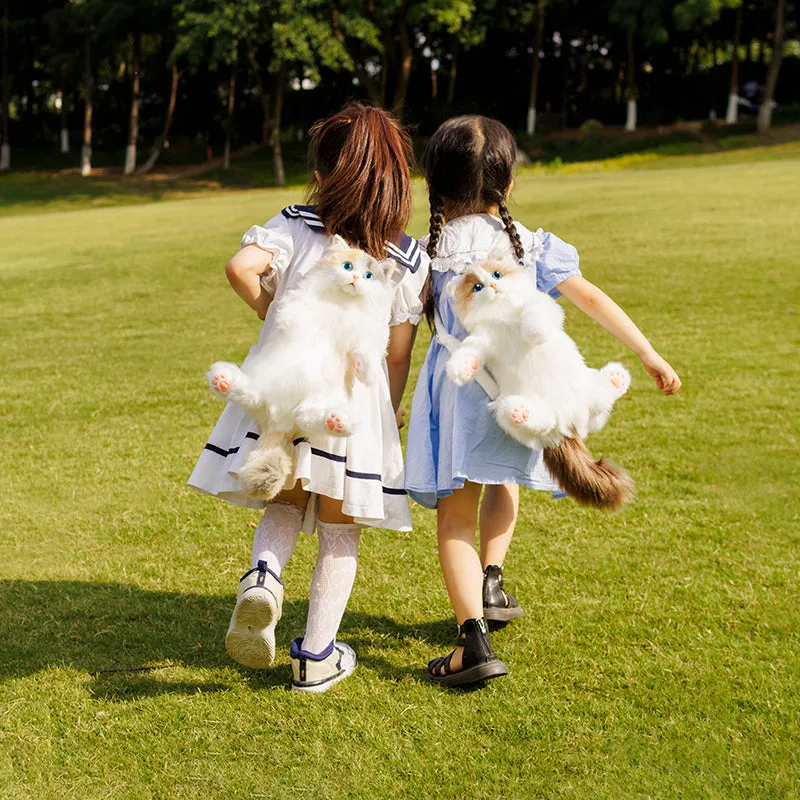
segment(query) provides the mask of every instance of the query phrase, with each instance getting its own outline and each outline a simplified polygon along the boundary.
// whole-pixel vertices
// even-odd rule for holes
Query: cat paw
[[[218,362],[211,367],[206,376],[210,388],[213,393],[223,398],[227,398],[230,389],[234,382],[237,369],[234,365],[230,365],[223,362]]]
[[[523,425],[527,423],[530,417],[530,409],[526,406],[522,404],[518,404],[511,409],[509,415],[513,423],[517,425]]]
[[[603,367],[600,371],[603,376],[607,379],[610,386],[618,396],[622,396],[629,388],[631,381],[630,374],[626,368],[620,364],[615,362],[611,362]]]
[[[331,434],[339,436],[345,436],[349,434],[351,429],[351,424],[347,415],[342,412],[332,411],[325,416],[325,426]]]
[[[354,355],[351,362],[351,366],[355,377],[362,383],[367,384],[372,383],[374,376],[374,371],[369,361],[364,357],[360,355]]]
[[[479,359],[472,353],[460,353],[451,357],[447,364],[446,370],[448,376],[456,385],[461,386],[474,379],[480,367]]]

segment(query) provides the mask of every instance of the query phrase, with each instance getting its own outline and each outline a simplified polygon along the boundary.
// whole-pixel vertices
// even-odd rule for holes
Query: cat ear
[[[454,298],[458,288],[464,280],[464,275],[460,275],[452,279],[447,283],[445,287],[445,291],[449,297]]]
[[[385,281],[392,286],[397,286],[406,274],[406,268],[390,257],[378,262],[378,266],[381,270],[384,276]]]

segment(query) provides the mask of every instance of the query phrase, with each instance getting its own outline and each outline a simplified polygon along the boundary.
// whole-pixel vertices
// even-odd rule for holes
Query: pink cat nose
[[[360,276],[356,274],[355,273],[352,277],[353,281],[354,282],[358,281]]]
[[[489,288],[496,289],[496,285],[495,283],[491,283]]]

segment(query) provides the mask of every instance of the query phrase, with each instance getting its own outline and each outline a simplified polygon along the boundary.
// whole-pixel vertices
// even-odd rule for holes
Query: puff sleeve
[[[423,254],[422,262],[415,273],[407,272],[396,288],[392,304],[389,325],[394,326],[407,322],[417,326],[421,320],[423,315],[422,294],[426,278],[428,274],[430,261],[427,254]]]
[[[294,253],[294,242],[292,232],[291,221],[285,218],[282,214],[278,214],[263,225],[254,225],[243,235],[240,246],[242,248],[249,245],[254,245],[272,254],[272,259],[268,270],[261,276],[261,282],[265,287],[274,289],[281,277],[288,267]]]
[[[525,247],[526,253],[525,265],[529,267],[535,267],[537,287],[540,291],[547,293],[554,298],[558,298],[560,294],[556,287],[567,278],[581,274],[579,266],[579,257],[575,247],[565,242],[552,233],[545,233],[540,229],[531,234],[533,238],[530,247]]]

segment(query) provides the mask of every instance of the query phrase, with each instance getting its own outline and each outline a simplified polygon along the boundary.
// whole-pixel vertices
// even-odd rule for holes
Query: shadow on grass
[[[234,599],[229,597],[150,591],[122,584],[67,581],[0,581],[0,681],[32,675],[51,668],[70,667],[92,676],[91,694],[98,699],[127,700],[170,693],[188,694],[231,690],[245,680],[253,689],[288,688],[285,662],[269,670],[255,671],[239,668],[226,654],[223,641]],[[339,634],[358,651],[360,663],[390,681],[412,680],[424,682],[424,666],[415,659],[406,666],[385,655],[428,640],[447,647],[454,638],[454,623],[450,620],[427,622],[416,626],[400,624],[389,618],[356,612],[347,612]],[[286,601],[277,634],[277,651],[287,653],[291,639],[303,632],[307,610],[306,601]],[[194,668],[226,671],[214,674],[209,681],[190,681],[170,671],[175,669]]]

